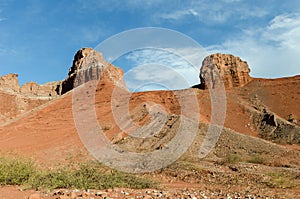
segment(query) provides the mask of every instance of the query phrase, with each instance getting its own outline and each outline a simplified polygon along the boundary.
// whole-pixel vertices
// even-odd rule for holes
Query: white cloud
[[[180,73],[182,69],[174,69],[174,68],[158,64],[147,64],[143,65],[140,65],[132,69],[126,73],[124,77],[128,88],[133,91],[141,91],[141,90],[145,91],[145,89],[150,90],[170,90],[181,89],[190,87],[189,83],[190,79],[186,78],[184,74]],[[183,70],[183,72],[187,73],[187,70]]]
[[[294,14],[285,14],[277,16],[272,20],[271,21],[269,26],[268,29],[272,30],[282,28],[286,29],[287,28],[291,28],[296,27],[300,25],[300,14],[296,13]]]
[[[177,8],[171,7],[169,9],[163,8],[159,9],[154,16],[158,18],[157,22],[163,23],[163,20],[171,21],[176,23],[185,22],[184,20],[188,17],[193,17],[196,21],[200,21],[207,24],[220,24],[231,21],[239,20],[243,20],[251,18],[257,19],[266,16],[270,12],[269,8],[257,6],[245,1],[235,0],[210,1],[202,0],[200,1],[199,0],[195,1],[188,1]]]
[[[170,13],[161,14],[160,17],[164,19],[175,20],[177,20],[183,18],[187,16],[198,16],[199,14],[198,12],[193,9],[187,9],[189,10],[183,9],[185,10],[180,10],[169,12]]]
[[[265,39],[274,40],[272,41],[278,42],[280,46],[284,48],[293,49],[300,52],[300,21],[300,14],[283,14],[285,15],[280,15],[275,17],[270,23],[263,35]]]
[[[300,14],[291,14],[280,15],[273,18],[266,27],[258,29],[246,29],[238,38],[230,38],[220,45],[206,47],[210,53],[221,52],[229,53],[240,56],[243,59],[247,61],[250,66],[252,76],[257,77],[267,77],[272,78],[276,77],[289,76],[300,74],[300,61],[299,57],[300,51]]]
[[[167,48],[165,49],[146,49],[134,51],[132,53],[128,54],[126,58],[134,63],[133,68],[125,74],[125,80],[127,85],[130,90],[136,90],[136,88],[142,85],[148,85],[142,88],[147,90],[168,89],[181,89],[189,87],[199,83],[199,72],[202,60],[207,54],[203,49],[193,48],[187,48],[173,49]],[[157,86],[162,84],[162,87]]]

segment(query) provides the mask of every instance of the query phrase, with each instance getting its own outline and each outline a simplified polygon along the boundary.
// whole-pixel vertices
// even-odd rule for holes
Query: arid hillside
[[[163,151],[176,136],[185,117],[190,125],[185,128],[188,137],[190,126],[196,125],[196,135],[186,153],[170,166],[146,175],[162,181],[169,191],[186,188],[205,190],[209,193],[218,190],[223,193],[248,193],[275,198],[294,198],[299,196],[300,180],[300,89],[300,76],[271,79],[263,79],[250,77],[247,63],[232,55],[215,54],[206,59],[203,63],[200,75],[201,84],[192,88],[175,91],[155,91],[130,93],[126,88],[123,78],[123,73],[120,69],[105,61],[100,54],[91,49],[82,49],[76,54],[68,76],[64,81],[52,83],[42,89],[38,89],[33,93],[33,87],[29,87],[25,93],[15,81],[15,88],[8,90],[0,89],[0,153],[8,155],[18,155],[33,158],[42,165],[46,167],[53,167],[60,164],[66,164],[70,161],[86,161],[94,158],[82,142],[82,131],[87,132],[87,137],[97,121],[103,133],[110,142],[126,151],[141,153],[147,153],[153,151]],[[210,86],[217,86],[216,79],[211,80],[208,76],[213,70],[214,65],[219,69],[225,88],[225,101],[219,102],[226,106],[224,118],[224,126],[219,139],[210,153],[203,159],[198,156],[201,145],[207,134],[213,115],[212,110],[219,107],[212,107],[212,100]],[[139,128],[143,126],[140,137],[131,136]],[[281,176],[284,182],[278,182],[272,174]],[[144,136],[144,132],[149,132],[150,137]],[[43,89],[47,91],[36,92]],[[5,84],[0,82],[0,87]]]

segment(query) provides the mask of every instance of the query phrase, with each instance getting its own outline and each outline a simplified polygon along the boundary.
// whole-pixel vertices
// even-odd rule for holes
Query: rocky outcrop
[[[57,96],[56,89],[58,84],[57,82],[53,82],[47,83],[43,85],[39,85],[38,83],[34,82],[30,82],[26,83],[20,87],[17,74],[7,74],[7,75],[0,77],[0,90],[6,92],[13,94],[21,95],[25,97],[46,97]]]
[[[296,125],[282,118],[281,118],[274,113],[269,110],[265,109],[262,113],[258,114],[258,117],[255,118],[255,124],[256,122],[258,128],[259,136],[265,139],[274,141],[275,142],[282,144],[300,144],[300,128]]]
[[[201,88],[206,89],[210,86],[213,88],[220,84],[223,81],[225,88],[239,87],[244,85],[251,81],[250,72],[247,62],[242,60],[238,57],[228,54],[222,54],[218,53],[214,54],[208,56],[203,60],[201,69],[200,70],[200,74]]]
[[[57,96],[56,89],[58,84],[57,82],[53,82],[47,83],[43,85],[40,85],[35,82],[28,82],[21,86],[20,91],[22,93],[28,96],[44,96],[46,97]]]
[[[19,92],[20,88],[18,80],[18,75],[16,74],[8,74],[4,76],[1,76],[0,79],[0,89],[6,91]]]
[[[35,108],[43,104],[48,102],[58,95],[55,90],[57,86],[57,82],[53,82],[44,84],[45,85],[40,85],[34,82],[27,83],[20,87],[18,80],[18,74],[10,74],[0,77],[0,126],[6,122],[11,120],[19,115]]]
[[[300,127],[295,123],[292,122],[295,120],[288,120],[294,116],[290,114],[287,120],[281,117],[275,113],[265,106],[259,98],[256,96],[250,100],[254,109],[248,108],[249,117],[253,119],[253,126],[255,131],[257,131],[259,136],[264,139],[273,141],[274,142],[282,144],[300,144]]]
[[[7,92],[15,92],[22,95],[32,97],[38,96],[39,97],[54,97],[60,95],[62,95],[76,87],[89,81],[103,79],[108,81],[113,84],[125,89],[126,87],[123,77],[124,73],[121,69],[105,61],[101,53],[98,52],[91,48],[82,48],[75,54],[73,62],[66,79],[59,82],[52,82],[41,85],[34,82],[30,82],[26,83],[20,87],[17,74],[10,74],[0,77],[0,90]]]
[[[104,59],[100,53],[91,48],[82,48],[75,54],[72,66],[69,71],[68,77],[64,80],[58,85],[56,90],[57,94],[61,95],[75,88],[80,85],[92,80],[98,80],[101,78],[106,78],[114,84],[122,87],[126,88],[125,84],[123,80],[123,71],[119,68],[118,68],[107,62]]]

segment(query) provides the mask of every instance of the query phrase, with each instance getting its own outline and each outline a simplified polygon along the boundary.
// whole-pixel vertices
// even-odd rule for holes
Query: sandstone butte
[[[201,81],[201,87],[206,89],[209,82],[213,88],[217,84],[222,80],[225,88],[240,87],[245,85],[253,79],[250,76],[250,69],[246,61],[241,60],[240,58],[229,54],[223,54],[217,53],[206,57],[203,61],[199,76]],[[218,77],[222,77],[219,80]]]

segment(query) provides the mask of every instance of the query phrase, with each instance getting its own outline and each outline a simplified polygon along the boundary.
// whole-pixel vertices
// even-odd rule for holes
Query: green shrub
[[[32,188],[37,189],[41,188],[46,189],[67,188],[90,189],[104,189],[118,187],[142,189],[145,188],[158,188],[158,183],[148,179],[140,177],[136,175],[110,169],[105,167],[99,163],[95,162],[90,162],[74,165],[70,165],[55,169],[56,170],[47,170],[37,169],[33,163],[34,162],[20,159],[16,159],[0,158],[0,185],[24,185],[28,188]]]
[[[32,161],[28,160],[20,159],[18,159],[0,158],[0,185],[20,185],[26,183],[29,179],[31,177],[35,175],[37,171]]]

